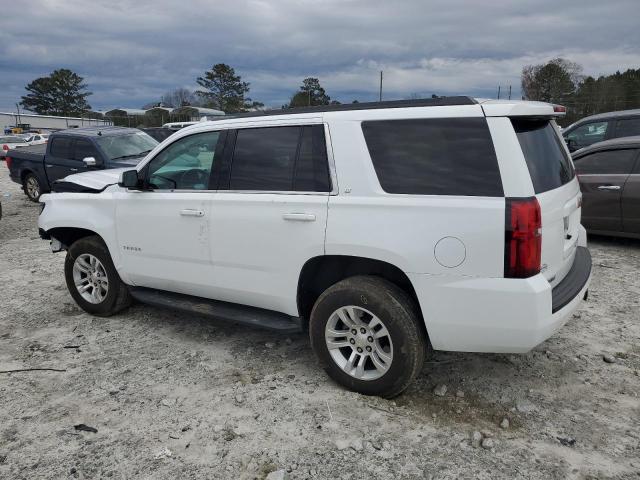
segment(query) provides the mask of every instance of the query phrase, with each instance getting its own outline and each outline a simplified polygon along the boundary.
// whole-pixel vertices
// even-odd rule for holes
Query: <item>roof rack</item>
[[[269,116],[311,113],[315,113],[358,110],[385,109],[392,108],[422,107],[443,106],[453,106],[472,105],[477,103],[475,99],[467,96],[450,96],[425,99],[399,100],[389,101],[326,105],[306,107],[299,107],[280,109],[247,112],[222,116],[218,118],[211,119],[207,118],[210,121],[218,121],[237,118]]]

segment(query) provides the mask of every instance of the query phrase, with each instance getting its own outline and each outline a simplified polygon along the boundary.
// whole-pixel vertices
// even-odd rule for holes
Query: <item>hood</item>
[[[95,170],[71,175],[59,180],[60,183],[71,183],[95,190],[102,190],[108,186],[118,183],[121,173],[132,168],[117,168],[115,169]]]
[[[111,167],[108,168],[134,167],[139,163],[139,162],[145,158],[145,156],[140,156],[142,157],[137,157],[124,159],[115,161],[111,161],[107,164]]]

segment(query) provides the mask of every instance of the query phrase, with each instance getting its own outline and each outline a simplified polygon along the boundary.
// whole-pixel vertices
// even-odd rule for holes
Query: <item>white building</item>
[[[110,125],[113,123],[108,119],[102,119],[40,115],[32,113],[0,112],[0,125],[1,129],[0,134],[3,133],[6,128],[13,127],[23,124],[29,125],[30,129],[46,131],[88,126],[93,126]]]

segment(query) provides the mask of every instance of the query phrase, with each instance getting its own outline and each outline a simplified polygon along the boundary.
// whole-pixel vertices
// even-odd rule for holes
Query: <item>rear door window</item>
[[[83,159],[88,157],[92,157],[99,161],[100,157],[95,147],[90,141],[81,139],[77,139],[76,141],[74,153],[74,159],[78,161],[82,161]]]
[[[526,161],[536,195],[537,194],[558,188],[572,180],[575,174],[571,161],[550,121],[546,120],[522,119],[511,118],[511,120]]]
[[[53,139],[50,149],[50,152],[53,156],[65,159],[72,159],[72,144],[73,140],[68,137],[59,137]]]
[[[576,169],[579,174],[598,174],[602,175],[613,174],[629,174],[634,166],[636,156],[638,151],[634,149],[625,149],[621,150],[614,150],[595,152],[575,160]]]
[[[372,162],[381,186],[385,192],[397,194],[477,196],[503,196],[503,189],[495,151],[485,118],[441,118],[433,119],[366,121],[361,124]]]
[[[293,191],[330,192],[330,185],[324,128],[321,124],[312,126],[293,126],[238,129],[234,148],[228,189],[233,190],[262,191]]]
[[[623,137],[640,135],[640,117],[635,118],[623,119],[617,121],[616,124],[615,137]]]

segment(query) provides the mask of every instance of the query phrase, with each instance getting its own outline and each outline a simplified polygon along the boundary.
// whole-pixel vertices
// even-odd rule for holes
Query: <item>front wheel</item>
[[[427,347],[426,336],[421,327],[416,305],[412,298],[394,284],[382,278],[371,276],[356,276],[341,281],[326,290],[318,299],[312,311],[309,328],[312,347],[320,363],[331,378],[348,389],[367,395],[377,395],[387,398],[396,396],[406,389],[423,367]]]
[[[109,316],[127,307],[131,302],[131,297],[127,287],[120,278],[114,266],[107,248],[102,239],[96,236],[89,236],[81,239],[73,243],[69,249],[65,261],[65,278],[69,292],[79,306],[87,312],[99,316]]]
[[[30,173],[24,177],[23,184],[23,188],[24,192],[27,196],[32,202],[38,202],[40,197],[42,193],[42,188],[38,179],[34,174]]]

